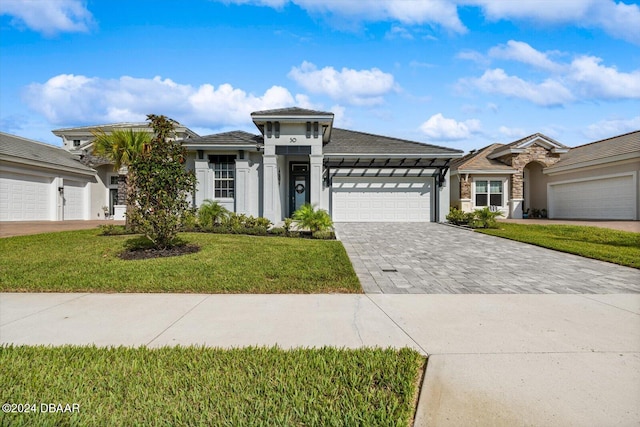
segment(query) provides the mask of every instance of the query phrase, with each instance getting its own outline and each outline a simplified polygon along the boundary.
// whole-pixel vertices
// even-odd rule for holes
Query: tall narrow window
[[[210,157],[210,162],[213,163],[214,177],[214,198],[234,198],[235,172],[235,155],[214,155]]]
[[[306,138],[310,138],[311,136],[311,122],[306,122]]]
[[[279,121],[275,121],[274,124],[275,138],[279,138],[280,136],[280,123]]]
[[[319,124],[318,122],[314,122],[313,125],[313,132],[314,138],[318,138],[319,132]]]
[[[488,198],[488,181],[475,181],[475,206],[487,206]]]
[[[490,206],[503,206],[503,185],[502,181],[490,181]]]
[[[273,123],[269,121],[267,123],[267,138],[271,138],[272,137],[273,127]]]

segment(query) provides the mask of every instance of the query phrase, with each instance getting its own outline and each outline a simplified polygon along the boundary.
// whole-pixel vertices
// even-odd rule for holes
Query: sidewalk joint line
[[[615,308],[624,311],[637,315],[640,315],[640,313],[635,312],[624,308],[619,307],[607,302],[601,301],[590,296],[592,295],[589,294],[581,294],[584,298]]]
[[[30,317],[41,313],[57,307],[76,300],[85,297],[89,295],[91,295],[91,293],[84,293],[76,297],[59,303],[42,309],[36,312],[34,312],[18,319],[13,320],[3,324],[0,324],[0,327],[2,327]]]
[[[200,301],[191,308],[188,310],[181,316],[169,325],[163,330],[150,340],[146,345],[148,347],[151,343],[157,339],[169,329],[182,319],[201,304],[206,300],[211,297],[210,293],[209,295],[207,295]]]
[[[370,295],[365,293],[365,296],[390,320],[423,352],[428,358],[431,355],[401,326],[383,309],[370,297]]]

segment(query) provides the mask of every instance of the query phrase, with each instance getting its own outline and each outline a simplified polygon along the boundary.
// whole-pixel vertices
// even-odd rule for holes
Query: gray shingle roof
[[[434,145],[390,137],[336,128],[332,130],[331,140],[325,146],[323,150],[325,154],[329,155],[336,154],[379,154],[383,156],[386,154],[433,155],[450,155],[457,158],[463,151]]]
[[[640,155],[640,130],[572,148],[568,153],[561,155],[560,161],[546,170],[552,170],[571,165],[575,165],[592,161],[601,160],[617,156],[635,153]]]
[[[486,158],[487,156],[495,151],[500,151],[506,147],[502,144],[496,143],[480,149],[452,162],[451,170],[496,170],[513,171],[513,168],[498,160]]]
[[[237,131],[233,131],[199,137],[191,138],[183,141],[184,144],[189,145],[208,145],[206,144],[215,145],[243,145],[250,144],[255,145],[263,142],[263,137],[239,130]]]
[[[305,116],[328,115],[335,115],[331,112],[326,112],[307,109],[300,108],[296,107],[289,107],[291,108],[286,108],[267,110],[252,112],[251,117],[260,116],[284,115],[289,116]]]
[[[45,167],[52,167],[58,169],[72,169],[78,172],[91,173],[95,173],[94,170],[84,165],[69,152],[61,148],[1,132],[0,133],[0,156],[7,160],[13,158],[17,158],[30,163],[35,163]]]

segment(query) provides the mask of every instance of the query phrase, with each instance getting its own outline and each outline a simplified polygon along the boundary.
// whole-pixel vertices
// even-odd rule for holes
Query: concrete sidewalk
[[[410,347],[430,356],[415,425],[505,425],[577,426],[638,425],[640,421],[640,295],[210,295],[188,294],[32,294],[0,293],[0,342],[4,344],[79,344],[147,346],[184,345],[194,344],[224,347],[256,345],[278,345],[284,348],[319,346],[349,347],[376,346]]]

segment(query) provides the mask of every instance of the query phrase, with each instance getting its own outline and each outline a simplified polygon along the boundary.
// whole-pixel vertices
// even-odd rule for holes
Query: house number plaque
[[[294,137],[290,137],[290,142],[292,143],[296,143],[297,141],[298,140]]]

